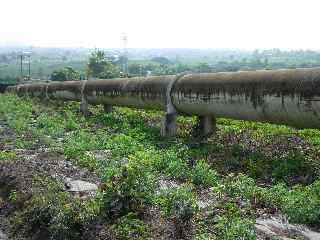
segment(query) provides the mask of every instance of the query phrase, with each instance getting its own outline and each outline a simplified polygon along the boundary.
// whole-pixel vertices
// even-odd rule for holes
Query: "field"
[[[174,138],[160,137],[160,123],[163,113],[118,107],[111,113],[104,113],[102,106],[90,106],[91,115],[85,118],[79,112],[79,103],[41,102],[37,99],[19,98],[12,94],[0,94],[0,219],[0,227],[4,225],[12,239],[202,239],[220,239],[225,240],[248,239],[307,239],[295,232],[282,232],[272,238],[265,236],[257,227],[256,221],[275,217],[288,220],[291,224],[302,224],[315,231],[320,231],[320,131],[309,129],[299,130],[284,126],[226,119],[218,119],[218,132],[206,140],[197,139],[193,134],[197,118],[180,116],[178,120],[179,128],[178,136]],[[70,179],[81,180],[96,186],[99,190],[81,191],[71,191],[67,183]]]

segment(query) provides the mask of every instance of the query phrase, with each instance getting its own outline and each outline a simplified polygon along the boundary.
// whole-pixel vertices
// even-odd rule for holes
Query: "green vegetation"
[[[201,160],[197,162],[195,166],[191,171],[191,178],[193,183],[198,185],[211,186],[216,186],[218,183],[218,176],[217,172],[213,169],[210,169],[210,165],[208,165],[205,161]]]
[[[181,187],[175,188],[162,190],[162,191],[156,201],[159,206],[160,206],[163,213],[166,217],[172,218],[174,224],[175,230],[175,237],[178,239],[183,239],[187,236],[185,232],[188,232],[188,227],[190,226],[192,218],[196,215],[199,210],[195,194],[192,192],[192,188],[189,186],[183,186]]]
[[[86,71],[87,71],[87,76],[95,77],[96,78],[107,79],[120,77],[120,70],[118,66],[114,64],[109,60],[107,58],[104,52],[100,50],[95,49],[91,54],[89,58],[89,63],[88,63]]]
[[[164,227],[169,223],[173,223],[175,236],[186,237],[192,236],[196,239],[256,239],[254,228],[255,219],[264,213],[282,213],[293,223],[303,223],[316,228],[320,228],[320,153],[320,130],[298,130],[284,126],[226,119],[218,119],[218,130],[217,135],[200,144],[194,143],[190,135],[195,118],[178,117],[180,128],[178,138],[161,137],[159,133],[161,112],[122,108],[116,108],[114,112],[107,114],[103,112],[102,106],[91,107],[92,116],[85,118],[78,112],[79,103],[40,103],[36,99],[20,98],[12,94],[1,94],[0,117],[6,121],[17,136],[14,143],[21,148],[32,149],[37,147],[40,143],[54,152],[59,152],[69,161],[81,168],[85,168],[100,178],[102,183],[98,194],[90,200],[80,201],[64,191],[57,183],[45,183],[41,193],[35,195],[24,203],[24,208],[16,214],[13,225],[27,234],[33,232],[37,225],[51,238],[60,239],[79,239],[97,219],[104,224],[106,229],[114,234],[116,239],[147,239],[153,237],[152,225],[146,216],[149,210],[157,212],[160,219],[158,224]],[[13,151],[0,151],[0,161],[17,157]],[[13,203],[21,197],[21,192],[11,192],[10,197]],[[200,203],[203,198],[202,191],[209,193],[205,199],[209,205],[204,207]],[[104,153],[99,157],[96,152]]]
[[[21,232],[21,230],[26,237],[36,233],[36,237],[51,239],[79,239],[92,219],[94,219],[96,215],[100,214],[99,209],[95,208],[94,201],[89,200],[84,202],[73,198],[69,193],[63,191],[62,186],[52,180],[40,178],[36,180],[36,184],[45,185],[46,189],[39,192],[26,202],[24,203],[25,207],[22,211],[17,213],[12,220],[15,230],[16,231]],[[41,234],[38,237],[37,234]]]
[[[143,239],[148,239],[149,236],[148,227],[144,222],[138,219],[136,215],[132,213],[128,213],[128,214],[118,219],[111,227],[116,233],[116,236],[121,239],[125,240],[138,239],[142,240]]]
[[[50,77],[51,80],[54,81],[65,81],[80,80],[80,73],[76,71],[71,67],[65,67],[65,68],[58,70],[53,71],[53,72]]]
[[[16,158],[16,153],[11,151],[0,151],[0,161],[9,161]]]
[[[224,208],[225,208],[226,214],[219,218],[214,226],[217,232],[218,239],[226,240],[241,239],[245,239],[252,240],[256,239],[254,232],[254,220],[245,217],[238,208],[235,203],[227,203]]]
[[[320,67],[320,55],[319,51],[304,50],[292,51],[288,51],[277,49],[256,50],[252,51],[240,50],[181,49],[129,49],[128,52],[129,63],[128,67],[130,75],[128,76],[162,75],[186,73],[196,73],[247,70],[264,69],[297,68],[302,67]],[[110,78],[119,77],[125,58],[119,50],[115,49],[94,50],[90,49],[56,48],[33,48],[31,56],[31,78],[35,80],[53,78],[58,80],[67,79],[72,79],[80,74],[81,79],[87,77],[88,75],[96,78]],[[20,77],[19,52],[23,49],[19,48],[0,48],[0,83],[16,83]],[[27,66],[24,66],[23,75],[27,75]],[[65,69],[70,67],[73,71],[71,73]]]
[[[114,168],[108,169],[103,177],[105,184],[105,191],[103,192],[105,209],[108,213],[109,216],[116,215],[125,215],[131,212],[138,212],[147,204],[151,203],[154,196],[155,188],[155,177],[151,170],[149,159],[144,158],[142,154],[137,153],[137,156],[130,156],[128,164],[125,164],[119,168]]]

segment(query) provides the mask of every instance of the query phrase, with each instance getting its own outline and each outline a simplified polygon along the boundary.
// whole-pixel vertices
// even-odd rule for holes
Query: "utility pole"
[[[128,66],[128,52],[127,48],[128,42],[128,34],[126,33],[122,33],[121,36],[121,38],[123,46],[123,51],[122,56],[123,60],[122,67],[124,69],[122,69],[125,76],[126,77],[128,77],[129,73]]]
[[[31,80],[31,56],[29,53],[28,58],[28,80]]]
[[[26,77],[29,80],[31,79],[31,52],[27,51],[23,51],[17,56],[19,57],[20,65],[20,78],[22,82]],[[27,67],[28,71],[26,76],[24,75],[24,71],[25,67]],[[26,64],[27,66],[25,66]]]
[[[20,58],[20,79],[22,82],[23,78],[23,54],[21,51]]]

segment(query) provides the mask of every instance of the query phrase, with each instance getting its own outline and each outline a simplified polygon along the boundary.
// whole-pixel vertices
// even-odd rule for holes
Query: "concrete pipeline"
[[[203,136],[213,133],[215,129],[215,118],[220,117],[284,124],[300,128],[320,128],[320,67],[311,69],[292,69],[228,72],[205,74],[194,74],[175,76],[165,76],[100,80],[75,81],[19,85],[8,87],[8,91],[15,92],[19,95],[27,95],[41,98],[80,101],[82,112],[86,114],[88,104],[103,104],[107,112],[111,111],[113,106],[123,106],[139,108],[164,110],[166,113],[162,123],[161,135],[173,135],[177,132],[175,122],[177,114],[194,115],[199,117],[199,127]]]
[[[4,93],[8,87],[14,85],[12,84],[8,84],[0,83],[0,93]]]

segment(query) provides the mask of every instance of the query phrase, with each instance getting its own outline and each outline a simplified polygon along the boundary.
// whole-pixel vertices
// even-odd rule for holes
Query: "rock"
[[[217,198],[210,192],[200,192],[197,200],[197,204],[199,208],[203,210],[207,209],[208,210],[213,205],[217,202]]]
[[[73,180],[70,178],[65,178],[64,181],[67,188],[69,192],[81,193],[90,192],[95,192],[98,190],[98,186],[95,184],[80,180]]]
[[[259,218],[256,220],[255,229],[259,236],[268,237],[268,238],[277,237],[284,240],[291,239],[295,239],[299,237],[306,240],[319,240],[320,238],[320,233],[316,232],[310,230],[304,226],[300,225],[291,224],[284,218],[280,216],[272,216],[274,217],[266,218]]]
[[[156,192],[156,194],[160,194],[161,191],[166,190],[172,188],[176,188],[180,186],[180,185],[182,185],[177,182],[173,180],[161,179],[159,179],[158,182],[158,186]]]
[[[101,158],[105,158],[111,155],[111,151],[109,150],[91,150],[93,151],[89,151],[85,152],[85,156],[86,154],[87,156],[99,159]]]

